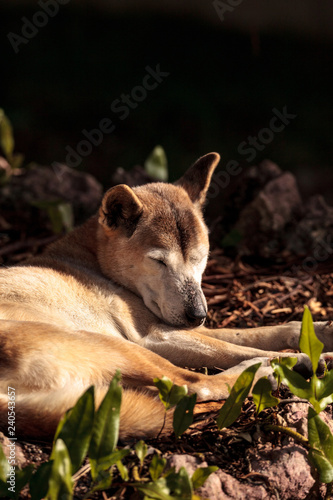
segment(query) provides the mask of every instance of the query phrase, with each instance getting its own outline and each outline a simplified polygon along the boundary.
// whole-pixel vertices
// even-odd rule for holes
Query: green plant
[[[333,402],[333,370],[329,371],[326,368],[322,378],[318,378],[317,373],[318,363],[323,349],[323,345],[316,336],[311,314],[306,306],[303,316],[301,334],[299,343],[301,351],[308,355],[311,361],[313,374],[309,381],[305,380],[302,376],[293,371],[284,364],[276,360],[271,362],[273,368],[275,372],[280,378],[282,382],[288,386],[291,392],[297,396],[308,400],[311,405],[308,411],[308,433],[309,459],[316,468],[319,474],[320,480],[325,483],[333,483],[333,436],[329,428],[320,417],[319,413],[325,409],[327,405]]]
[[[157,181],[162,181],[166,182],[168,179],[168,164],[166,155],[164,150],[161,146],[157,145],[150,154],[147,158],[144,163],[144,168],[147,173],[153,178]]]
[[[179,386],[175,384],[168,378],[164,376],[162,379],[155,378],[154,381],[155,386],[159,389],[159,396],[164,406],[166,411],[175,406],[175,409],[173,419],[173,428],[177,438],[193,423],[193,411],[196,401],[196,394],[187,395],[188,390],[186,385],[182,386]],[[162,431],[164,424],[161,430]]]
[[[0,146],[3,153],[8,163],[7,168],[1,168],[0,164],[0,184],[7,182],[10,178],[14,170],[21,167],[24,159],[23,155],[18,153],[14,153],[15,142],[11,123],[9,119],[5,114],[4,110],[0,108]]]
[[[64,200],[59,199],[57,200],[44,200],[32,201],[31,205],[46,213],[51,223],[52,229],[55,234],[61,234],[64,230],[67,232],[73,229],[74,223],[74,217],[73,212],[72,205]]]
[[[239,415],[243,404],[250,391],[255,375],[261,364],[260,362],[249,367],[241,373],[231,390],[228,398],[220,410],[217,420],[217,424],[219,429],[230,426],[235,421]]]
[[[283,358],[272,360],[271,365],[278,382],[287,385],[292,393],[301,398],[308,400],[311,405],[308,412],[308,440],[289,428],[276,425],[266,425],[265,429],[283,432],[302,442],[309,450],[308,457],[319,473],[320,481],[330,485],[333,481],[333,436],[330,429],[320,417],[319,413],[325,409],[327,405],[333,402],[333,370],[329,371],[325,370],[323,377],[319,378],[316,374],[321,353],[323,349],[323,345],[316,336],[310,310],[305,306],[302,323],[301,334],[299,344],[300,350],[310,358],[313,374],[309,380],[305,380],[301,375],[291,369],[297,362],[297,358]],[[240,375],[232,389],[229,396],[221,410],[217,422],[219,428],[228,427],[234,422],[241,412],[242,403],[248,395],[253,384],[254,378],[260,364],[255,364],[248,368]],[[251,390],[258,415],[263,409],[279,404],[279,400],[271,395],[271,386],[267,378],[260,378]]]

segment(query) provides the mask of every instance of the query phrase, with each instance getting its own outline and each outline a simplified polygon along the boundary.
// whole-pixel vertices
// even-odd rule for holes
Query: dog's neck
[[[72,265],[74,264],[79,265],[89,270],[96,272],[100,271],[97,256],[96,235],[99,224],[97,214],[89,219],[82,225],[78,227],[68,234],[48,246],[42,255],[33,258],[29,260],[29,264],[34,265],[47,265],[51,261],[55,264],[63,265],[67,262]]]

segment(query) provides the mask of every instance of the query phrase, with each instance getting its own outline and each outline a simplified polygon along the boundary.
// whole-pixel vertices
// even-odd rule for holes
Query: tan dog
[[[120,436],[148,437],[159,431],[163,418],[163,407],[151,390],[154,377],[167,376],[177,384],[187,384],[190,392],[196,392],[200,400],[221,399],[228,397],[227,384],[232,385],[243,369],[253,363],[253,358],[260,357],[266,367],[261,369],[261,374],[270,371],[264,357],[274,357],[277,351],[284,348],[297,348],[301,324],[295,322],[281,326],[257,328],[250,330],[226,329],[208,329],[202,326],[207,312],[206,302],[201,289],[201,277],[206,265],[209,249],[207,228],[203,220],[202,209],[212,174],[220,158],[213,152],[199,159],[175,185],[155,183],[131,189],[123,184],[112,188],[104,196],[99,213],[68,235],[50,246],[42,256],[34,258],[24,264],[0,270],[0,422],[4,430],[7,425],[7,391],[9,386],[16,390],[16,419],[18,436],[51,437],[60,417],[90,385],[95,385],[99,405],[117,368],[121,370],[124,388]],[[326,323],[316,323],[316,331],[326,349],[333,351],[333,328]],[[208,376],[183,369],[179,367],[219,367],[227,370],[219,375]]]

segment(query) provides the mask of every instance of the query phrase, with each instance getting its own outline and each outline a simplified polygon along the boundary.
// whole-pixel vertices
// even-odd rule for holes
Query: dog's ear
[[[212,175],[221,157],[216,153],[209,153],[196,161],[175,184],[181,186],[186,190],[192,202],[198,204],[202,207],[205,201]]]
[[[128,185],[121,184],[109,189],[104,196],[102,202],[99,212],[99,222],[105,227],[112,228],[123,227],[128,234],[132,234],[143,210],[143,205],[132,189]]]

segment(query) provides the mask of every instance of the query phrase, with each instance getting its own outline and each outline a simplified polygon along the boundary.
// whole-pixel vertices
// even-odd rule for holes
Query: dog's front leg
[[[282,325],[267,326],[247,329],[209,329],[205,327],[200,327],[195,330],[208,337],[232,343],[241,346],[245,346],[257,348],[264,350],[271,350],[278,351],[284,349],[298,349],[301,330],[301,322],[297,321],[293,321]],[[333,323],[328,320],[323,322],[315,322],[314,325],[316,334],[324,345],[324,352],[328,352],[333,351]]]
[[[152,351],[167,359],[176,365],[197,368],[205,366],[209,368],[230,368],[246,360],[258,357],[264,357],[273,358],[281,355],[274,350],[263,350],[252,347],[236,345],[216,338],[199,333],[199,329],[193,330],[184,330],[176,329],[165,325],[161,325],[152,329],[142,342],[143,346]],[[262,342],[258,342],[258,346],[262,346]],[[277,350],[281,346],[277,345]]]

